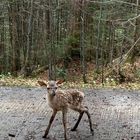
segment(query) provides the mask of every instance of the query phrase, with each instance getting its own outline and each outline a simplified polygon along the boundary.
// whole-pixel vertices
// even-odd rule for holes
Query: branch
[[[133,49],[140,40],[140,37],[139,37],[128,51],[127,53],[122,56],[122,59],[121,57],[117,58],[116,59],[111,62],[116,64],[115,65],[121,64],[125,62],[127,59],[129,55]],[[121,62],[120,60],[121,58]],[[109,65],[110,65],[110,64],[109,63]]]
[[[137,4],[133,3],[131,3],[119,0],[118,2],[118,0],[114,0],[114,2],[121,3],[133,6],[139,7]]]
[[[133,3],[131,3],[119,0],[120,1],[116,0],[110,0],[108,1],[103,2],[95,1],[89,1],[91,2],[101,4],[110,4],[115,3],[115,2],[129,5],[139,7],[137,4]]]
[[[127,59],[129,54],[130,54],[132,50],[140,40],[140,36],[135,42],[130,49],[125,55],[125,61]]]
[[[129,22],[131,23],[129,24],[133,24],[131,25],[136,26],[131,22],[134,20],[135,20],[140,17],[140,14],[136,16],[132,18],[131,18],[124,22],[122,22],[122,26],[125,26],[123,25]]]

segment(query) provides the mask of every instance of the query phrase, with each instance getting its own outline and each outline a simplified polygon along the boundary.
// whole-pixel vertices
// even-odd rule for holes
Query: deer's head
[[[56,89],[57,91],[58,87],[60,87],[60,85],[64,82],[61,80],[57,81],[50,81],[46,82],[42,81],[38,81],[39,85],[47,88],[48,93],[53,96],[55,96],[56,92]]]

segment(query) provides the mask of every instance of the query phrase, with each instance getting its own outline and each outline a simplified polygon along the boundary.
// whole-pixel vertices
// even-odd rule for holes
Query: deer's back
[[[62,110],[64,108],[69,108],[74,109],[74,108],[79,106],[79,108],[84,98],[84,93],[80,91],[72,89],[70,90],[58,90],[56,91],[56,95],[51,99],[49,101],[49,105],[54,109],[58,110]]]

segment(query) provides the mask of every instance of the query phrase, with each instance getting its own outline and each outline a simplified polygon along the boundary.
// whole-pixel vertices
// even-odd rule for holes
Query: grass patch
[[[140,84],[139,82],[129,83],[117,84],[113,79],[111,80],[106,79],[106,80],[103,85],[101,82],[97,81],[90,81],[90,82],[85,84],[82,82],[78,81],[74,82],[70,82],[68,81],[63,83],[63,88],[75,88],[82,89],[87,88],[85,89],[90,89],[95,88],[93,89],[108,88],[113,88],[113,89],[115,88],[133,90],[140,90]],[[27,78],[19,77],[7,76],[3,76],[1,77],[0,78],[0,86],[10,86],[31,87],[37,87],[39,86],[37,80],[38,82],[39,78]]]

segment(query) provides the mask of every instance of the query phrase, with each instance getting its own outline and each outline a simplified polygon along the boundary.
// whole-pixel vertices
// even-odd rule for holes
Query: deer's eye
[[[50,87],[47,87],[47,90],[50,90]]]

